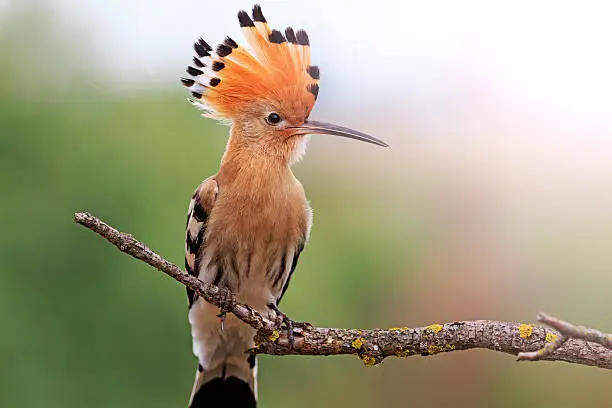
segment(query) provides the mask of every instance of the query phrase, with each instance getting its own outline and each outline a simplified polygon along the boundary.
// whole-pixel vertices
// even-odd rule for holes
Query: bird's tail
[[[212,370],[206,370],[199,364],[189,404],[189,408],[256,408],[256,363],[255,356],[252,356],[247,359],[242,357],[241,361],[226,362]]]

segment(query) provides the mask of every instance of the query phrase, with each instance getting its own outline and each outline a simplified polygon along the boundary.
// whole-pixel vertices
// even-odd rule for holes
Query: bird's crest
[[[319,89],[319,68],[310,64],[310,45],[307,33],[302,30],[295,31],[290,27],[286,28],[284,34],[277,30],[270,28],[259,5],[254,5],[251,18],[245,11],[238,12],[238,19],[249,48],[249,50],[228,37],[214,49],[201,38],[193,45],[197,55],[193,59],[193,65],[186,69],[191,78],[182,78],[181,83],[190,89],[195,100],[190,101],[204,112],[203,116],[219,119],[232,119],[252,102],[270,100],[282,103],[290,103],[304,112],[306,118],[314,105]]]

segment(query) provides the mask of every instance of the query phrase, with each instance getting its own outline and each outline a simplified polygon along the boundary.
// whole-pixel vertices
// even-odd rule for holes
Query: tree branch
[[[294,329],[294,344],[290,347],[287,329],[280,329],[276,323],[271,321],[249,306],[237,302],[230,291],[202,281],[184,272],[178,267],[161,257],[131,235],[120,232],[89,213],[76,213],[73,220],[97,233],[116,246],[119,250],[145,262],[168,275],[189,288],[210,303],[223,308],[257,330],[255,353],[277,355],[337,355],[344,354],[357,355],[368,366],[377,364],[389,356],[405,357],[417,355],[426,356],[447,352],[477,348],[483,348],[519,356],[519,360],[539,360],[560,361],[612,369],[612,336],[595,330],[578,327],[542,314],[539,319],[559,331],[533,325],[484,320],[454,322],[417,328],[399,328],[367,330],[299,327]]]
[[[560,334],[554,341],[550,342],[538,350],[530,352],[522,352],[518,354],[518,361],[535,361],[543,359],[553,353],[566,343],[570,338],[581,339],[589,342],[596,343],[608,349],[612,349],[612,335],[600,332],[598,330],[586,328],[582,326],[575,326],[569,322],[563,321],[544,313],[540,312],[538,316],[538,320],[557,330]]]
[[[224,306],[226,311],[234,314],[240,319],[254,328],[269,334],[276,328],[276,324],[265,318],[249,306],[237,303],[232,293],[228,290],[202,281],[184,272],[177,266],[166,260],[142,243],[136,240],[132,235],[120,232],[89,213],[79,212],[74,215],[74,221],[97,233],[114,245],[121,251],[142,261],[165,273],[191,289],[208,302],[220,307]]]

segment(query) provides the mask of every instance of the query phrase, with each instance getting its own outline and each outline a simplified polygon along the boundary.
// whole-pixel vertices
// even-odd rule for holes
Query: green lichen
[[[358,350],[366,343],[366,340],[360,337],[356,339],[351,343],[352,347]]]
[[[518,329],[519,332],[519,336],[523,339],[529,338],[532,335],[533,331],[533,325],[521,324]]]
[[[558,337],[556,334],[552,333],[547,333],[545,339],[546,342],[548,343],[552,343],[556,341]]]

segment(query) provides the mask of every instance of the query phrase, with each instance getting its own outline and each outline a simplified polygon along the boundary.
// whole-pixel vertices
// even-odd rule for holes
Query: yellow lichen
[[[521,338],[525,339],[531,336],[533,332],[533,326],[531,325],[521,324],[519,327],[518,332],[519,330],[519,335]]]
[[[274,330],[270,336],[269,335],[269,340],[273,342],[277,340],[280,336],[280,334],[278,330]]]
[[[365,366],[370,367],[375,366],[377,363],[376,359],[373,357],[368,356],[364,355],[365,356],[360,356],[360,357],[363,361],[365,365]]]
[[[255,348],[258,349],[262,343],[264,343],[265,338],[261,338],[264,336],[261,336],[258,334],[254,336],[254,338]]]
[[[399,348],[395,353],[396,356],[399,357],[407,357],[411,355],[411,350],[407,349],[406,350]]]
[[[358,349],[360,349],[366,342],[366,340],[360,337],[356,339],[351,343],[351,344],[353,348]]]
[[[396,327],[388,329],[391,331],[397,331],[404,332],[409,330],[409,328],[407,327],[397,328],[399,327]]]
[[[456,346],[451,344],[446,344],[442,346],[436,345],[429,345],[427,349],[429,355],[437,354],[438,353],[443,352],[447,352],[452,351],[456,349]]]
[[[551,343],[556,341],[558,337],[556,334],[552,333],[547,333],[545,339],[545,340],[547,343]]]
[[[428,354],[431,355],[439,353],[443,351],[444,351],[444,347],[435,345],[429,345],[427,351],[428,349]]]
[[[439,324],[433,324],[426,327],[425,328],[426,331],[430,331],[434,333],[435,334],[439,333],[443,328],[443,326]]]

